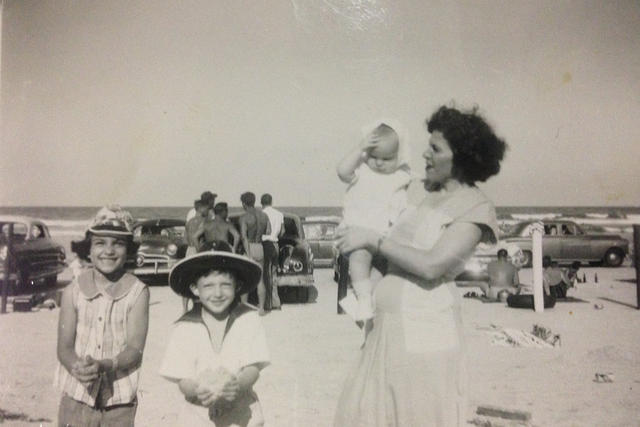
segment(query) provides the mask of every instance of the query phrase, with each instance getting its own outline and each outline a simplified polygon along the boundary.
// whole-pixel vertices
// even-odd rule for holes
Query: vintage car
[[[52,240],[47,226],[42,221],[32,218],[21,216],[0,216],[0,279],[4,280],[8,272],[4,270],[6,258],[10,255],[8,277],[14,292],[27,290],[30,285],[35,285],[43,282],[47,286],[54,286],[57,281],[57,275],[64,271],[67,266],[65,261],[66,255],[64,247]],[[11,246],[7,245],[11,236]]]
[[[185,257],[187,247],[184,236],[185,232],[185,221],[178,219],[148,219],[134,223],[133,227],[134,239],[139,245],[135,258],[135,265],[127,264],[127,269],[137,276],[146,276],[167,275],[174,264]]]
[[[544,256],[549,256],[560,263],[569,263],[576,260],[586,262],[598,262],[610,267],[620,266],[629,252],[629,241],[615,234],[587,233],[579,225],[572,221],[559,219],[549,220],[542,220],[544,228],[544,234],[542,240],[542,251]],[[514,244],[521,248],[523,252],[525,266],[531,266],[532,252],[531,228],[536,221],[525,221],[515,225],[511,231],[500,239],[507,244]]]
[[[336,229],[341,221],[338,217],[307,217],[302,220],[302,225],[306,239],[310,246],[313,254],[313,264],[315,268],[326,267],[332,267],[334,263],[335,253],[333,244]]]
[[[310,245],[306,240],[304,230],[300,219],[297,215],[289,213],[284,213],[284,234],[279,240],[279,261],[277,266],[274,266],[273,271],[267,273],[273,276],[279,288],[295,287],[297,299],[300,301],[307,302],[309,295],[309,288],[314,285],[313,270],[313,256]],[[238,219],[241,214],[230,215],[229,219],[236,227],[239,231]],[[243,252],[241,243],[238,248],[238,252]],[[283,288],[283,292],[288,291]]]

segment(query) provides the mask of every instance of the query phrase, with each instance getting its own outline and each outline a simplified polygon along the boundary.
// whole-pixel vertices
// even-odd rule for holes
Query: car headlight
[[[136,265],[139,267],[143,266],[144,262],[144,256],[142,254],[138,254],[136,258]]]
[[[178,246],[172,243],[168,245],[166,250],[168,255],[173,256],[174,256],[177,254]]]

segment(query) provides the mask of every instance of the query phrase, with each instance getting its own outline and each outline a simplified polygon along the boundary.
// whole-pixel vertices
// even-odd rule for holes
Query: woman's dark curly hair
[[[505,142],[495,134],[490,126],[477,112],[477,107],[470,112],[462,112],[454,108],[443,106],[436,110],[426,122],[429,133],[437,131],[441,132],[448,143],[453,153],[453,162],[452,175],[461,182],[472,185],[478,182],[484,182],[490,177],[498,173],[500,169],[500,162],[503,158],[507,146]]]

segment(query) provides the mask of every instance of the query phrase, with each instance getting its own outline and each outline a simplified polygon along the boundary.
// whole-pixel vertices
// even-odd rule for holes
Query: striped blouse
[[[73,292],[73,304],[77,314],[75,352],[81,359],[88,355],[96,359],[109,359],[117,355],[127,346],[127,322],[129,312],[146,285],[132,275],[127,273],[113,286],[117,293],[112,297],[94,282],[94,269],[83,272],[71,285]],[[102,374],[99,380],[85,386],[74,377],[58,362],[54,378],[55,387],[72,398],[90,406],[105,407],[132,402],[136,396],[140,369],[140,365]]]

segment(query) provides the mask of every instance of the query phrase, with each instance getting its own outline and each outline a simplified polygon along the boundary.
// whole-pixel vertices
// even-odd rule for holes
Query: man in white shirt
[[[275,270],[278,265],[279,253],[278,240],[284,233],[284,215],[280,212],[272,207],[272,196],[266,193],[261,196],[262,211],[268,216],[271,228],[271,233],[262,236],[262,240],[264,256],[264,265],[263,272],[264,282],[267,290],[266,295],[265,307],[271,309],[281,309],[281,305],[278,293],[276,280],[274,280]]]

